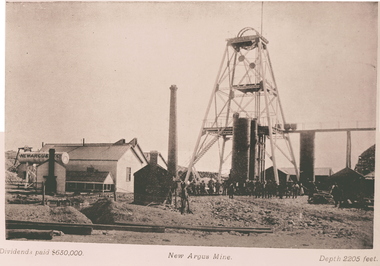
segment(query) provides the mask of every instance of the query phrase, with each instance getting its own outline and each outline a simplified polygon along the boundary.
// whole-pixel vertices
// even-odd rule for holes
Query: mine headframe
[[[282,154],[293,165],[298,177],[298,170],[288,134],[284,128],[286,124],[268,50],[268,41],[253,28],[244,28],[233,38],[227,39],[227,43],[219,70],[206,111],[201,128],[188,169],[192,169],[197,162],[218,142],[219,152],[219,166],[218,173],[220,178],[223,166],[232,154],[231,174],[236,173],[243,179],[259,179],[265,169],[265,158],[269,158],[273,165],[276,182],[279,183],[276,161],[277,154]],[[234,166],[234,159],[238,153],[239,161],[248,161]],[[236,123],[246,124],[242,129],[242,133],[235,127]],[[232,135],[232,148],[228,142]],[[245,35],[249,32],[253,32],[253,35]],[[269,139],[269,146],[265,143]],[[243,142],[237,139],[245,139]],[[188,172],[186,179],[190,176]],[[244,158],[240,157],[241,153]],[[227,152],[229,148],[231,152]]]

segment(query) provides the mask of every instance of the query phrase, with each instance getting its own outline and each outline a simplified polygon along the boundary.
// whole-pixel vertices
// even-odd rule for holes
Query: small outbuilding
[[[173,182],[172,177],[169,176],[168,171],[158,164],[158,151],[151,151],[149,157],[150,159],[149,164],[134,173],[134,203],[139,204],[148,204],[153,202],[158,203],[163,203],[168,197],[170,193]]]
[[[329,181],[330,177],[333,173],[332,169],[328,167],[316,167],[318,168],[314,168],[314,178],[313,180],[316,184],[318,189],[323,190],[328,190],[330,186]],[[278,169],[280,181],[282,178],[284,181],[284,174],[286,177],[286,182],[296,181],[297,180],[296,176],[296,172],[294,167],[282,167]],[[269,177],[274,179],[273,174],[273,167],[269,167],[266,171],[268,170],[267,175],[269,175]]]
[[[361,174],[347,167],[334,174],[330,177],[330,183],[332,184],[336,183],[343,191],[343,196],[345,200],[349,199],[352,202],[357,201],[361,201],[365,196],[365,177]]]
[[[297,181],[297,180],[294,168],[277,168],[278,174],[279,179],[280,183],[284,184],[288,182],[290,182]],[[268,181],[270,180],[275,182],[274,171],[273,165],[265,170],[265,180]]]

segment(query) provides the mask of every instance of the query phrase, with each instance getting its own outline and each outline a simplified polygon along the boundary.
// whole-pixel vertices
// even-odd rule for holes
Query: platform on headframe
[[[259,83],[254,84],[250,84],[234,85],[232,87],[237,90],[238,90],[243,93],[250,93],[257,92],[263,89],[262,82]]]

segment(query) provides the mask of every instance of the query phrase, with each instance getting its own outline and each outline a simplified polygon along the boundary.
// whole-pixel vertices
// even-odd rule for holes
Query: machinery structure
[[[66,173],[66,169],[64,165],[68,164],[69,160],[69,155],[65,152],[55,152],[55,149],[49,149],[49,152],[32,151],[32,148],[27,147],[23,148],[20,148],[16,156],[16,161],[18,160],[20,164],[25,164],[25,179],[24,183],[26,188],[32,187],[36,188],[43,188],[46,184],[46,193],[56,193],[58,192],[62,194],[65,192]],[[20,152],[20,149],[24,150],[24,152]],[[61,168],[56,170],[56,166],[57,167]]]
[[[218,178],[220,179],[223,165],[232,154],[230,178],[243,181],[248,180],[264,180],[266,155],[271,160],[275,175],[275,181],[279,183],[276,160],[279,155],[284,156],[294,167],[299,180],[299,175],[294,154],[288,135],[289,130],[292,130],[292,125],[286,123],[268,50],[268,40],[253,28],[248,27],[241,30],[236,37],[228,39],[218,74],[209,100],[204,118],[188,168],[193,170],[196,163],[218,142],[219,160]],[[232,135],[232,149],[228,153],[226,144]],[[190,178],[191,171],[187,171],[186,181]]]

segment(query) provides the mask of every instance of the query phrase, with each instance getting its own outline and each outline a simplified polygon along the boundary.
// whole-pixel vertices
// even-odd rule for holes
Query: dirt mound
[[[6,183],[22,182],[24,180],[19,177],[18,177],[16,173],[6,170],[5,173],[5,177]]]
[[[129,222],[153,224],[161,225],[164,224],[168,224],[175,225],[182,224],[185,219],[180,213],[169,207],[160,206],[158,207],[144,206],[132,204],[124,202],[116,202],[112,199],[106,198],[98,200],[89,207],[81,209],[81,212],[89,218],[93,223],[106,224],[113,224],[116,222]]]
[[[88,224],[92,222],[84,215],[74,208],[70,206],[64,207],[52,207],[40,205],[34,205],[12,204],[5,204],[6,220],[15,220],[41,222],[50,222],[73,223],[81,223]]]
[[[81,212],[89,218],[93,223],[104,224],[113,224],[117,221],[121,219],[122,220],[126,219],[127,221],[133,214],[126,209],[123,210],[116,202],[115,203],[112,199],[104,198],[98,200],[89,207],[81,209]]]
[[[67,207],[60,207],[50,208],[50,215],[53,221],[57,222],[68,223],[76,223],[87,224],[91,224],[91,223],[90,219],[89,219],[79,211],[73,207],[69,206],[65,206]]]

